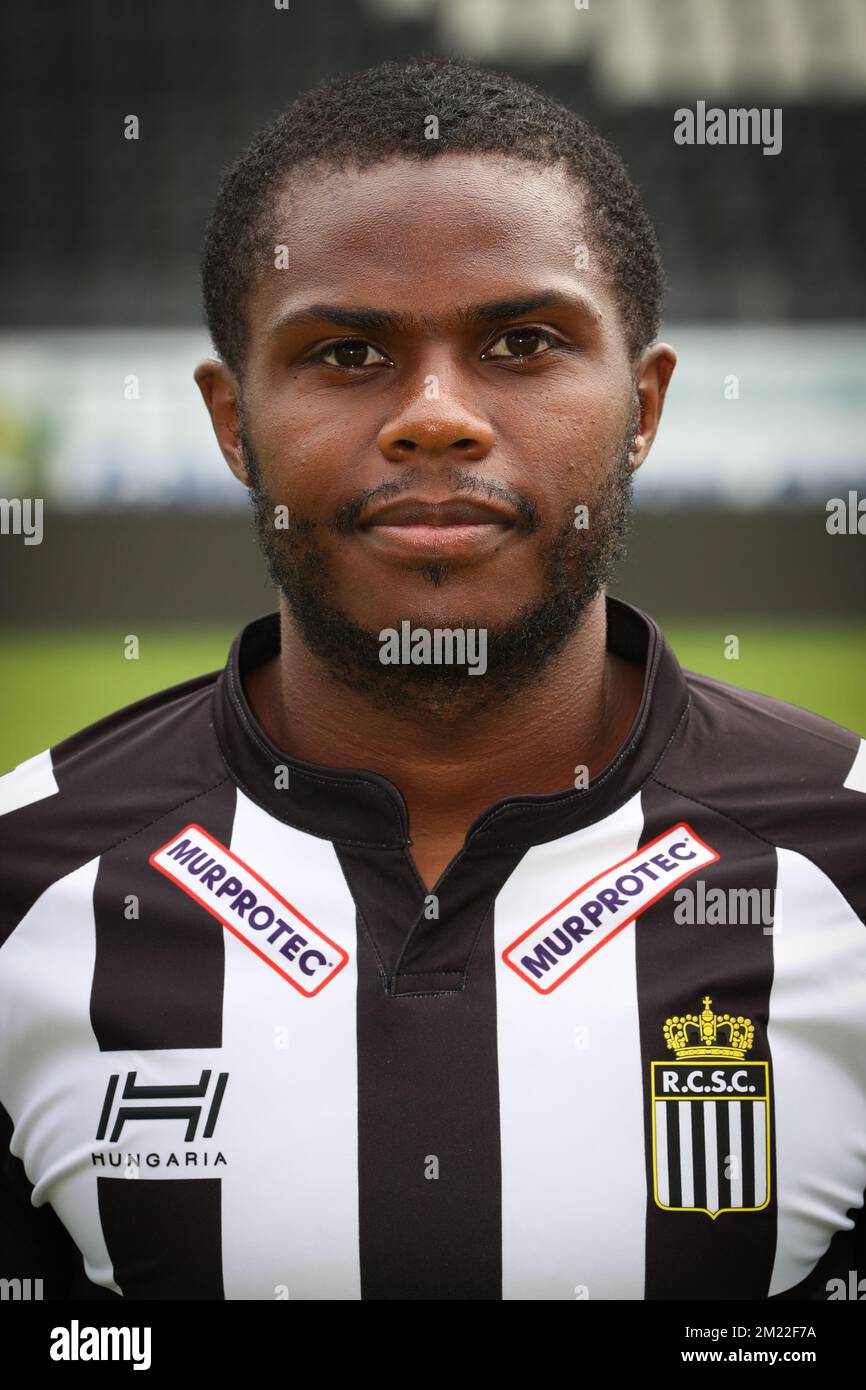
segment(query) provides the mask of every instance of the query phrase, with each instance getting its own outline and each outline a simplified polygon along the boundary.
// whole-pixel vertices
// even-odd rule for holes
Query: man
[[[343,1299],[828,1298],[862,1252],[866,1143],[865,753],[857,735],[804,711],[682,670],[652,619],[604,590],[627,519],[632,474],[650,451],[676,357],[658,335],[662,274],[651,224],[615,152],[571,112],[515,79],[454,60],[419,60],[325,82],[259,134],[224,181],[207,235],[202,282],[216,352],[195,374],[224,457],[247,488],[281,606],[239,633],[224,669],[138,702],[36,757],[4,779],[0,1090],[6,1131],[4,1273],[43,1278],[52,1296]]]

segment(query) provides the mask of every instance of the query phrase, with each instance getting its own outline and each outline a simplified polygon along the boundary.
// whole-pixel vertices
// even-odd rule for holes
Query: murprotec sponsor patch
[[[705,843],[687,824],[680,822],[615,865],[598,874],[522,933],[501,955],[505,963],[538,993],[549,994],[643,911],[689,875],[719,859],[719,854]]]
[[[348,963],[348,952],[332,941],[248,865],[196,824],[189,824],[150,857],[150,863],[219,920],[231,932],[306,997],[313,997]]]

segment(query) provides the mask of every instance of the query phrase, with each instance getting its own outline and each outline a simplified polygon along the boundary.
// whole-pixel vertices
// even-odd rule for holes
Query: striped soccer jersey
[[[866,742],[814,714],[682,669],[655,623],[633,606],[607,598],[608,647],[645,665],[643,700],[621,751],[589,785],[547,795],[512,794],[478,816],[431,894],[413,866],[405,803],[393,782],[369,771],[308,764],[276,750],[251,714],[241,676],[278,650],[278,614],[251,621],[234,640],[226,667],[134,703],[23,763],[0,782],[0,1277],[43,1281],[44,1297],[198,1299],[825,1299],[866,1269]]]

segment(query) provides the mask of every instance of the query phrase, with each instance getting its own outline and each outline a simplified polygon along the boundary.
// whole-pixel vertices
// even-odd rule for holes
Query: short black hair
[[[616,295],[632,359],[658,335],[665,277],[653,225],[617,151],[582,117],[527,82],[458,57],[420,56],[404,61],[388,61],[363,71],[330,77],[298,97],[286,110],[260,129],[223,177],[206,232],[201,265],[202,289],[207,324],[217,353],[242,383],[248,336],[246,299],[256,279],[256,264],[273,265],[274,246],[266,237],[278,196],[294,172],[368,167],[394,155],[422,159],[453,151],[496,153],[545,165],[562,161],[585,193],[589,233]],[[438,118],[438,139],[425,139],[425,123],[432,114]]]

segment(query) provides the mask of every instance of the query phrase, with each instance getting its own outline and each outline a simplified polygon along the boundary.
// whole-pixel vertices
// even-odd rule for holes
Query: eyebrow
[[[290,326],[325,320],[342,327],[369,332],[406,332],[419,327],[434,328],[436,323],[431,315],[417,316],[363,306],[342,306],[323,303],[315,303],[280,315],[270,329],[271,336],[276,336]],[[512,319],[541,308],[560,307],[580,312],[594,319],[599,317],[598,309],[590,299],[579,292],[543,291],[536,294],[488,301],[458,308],[455,315],[462,326],[470,326]]]

